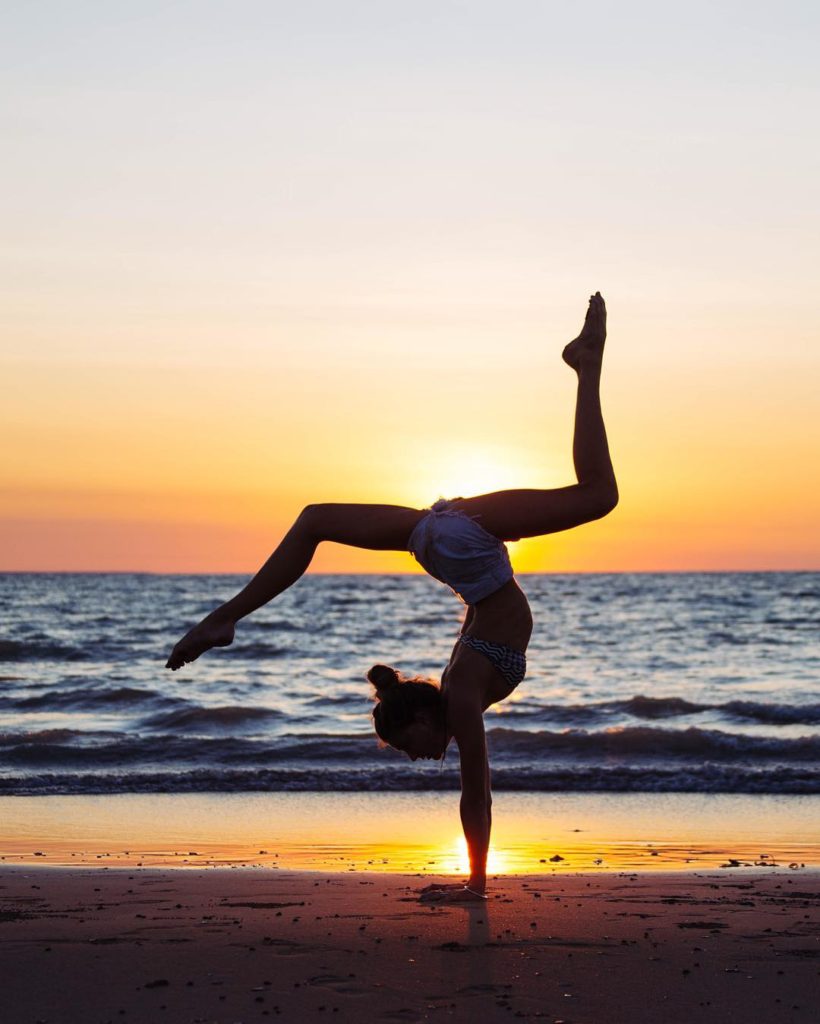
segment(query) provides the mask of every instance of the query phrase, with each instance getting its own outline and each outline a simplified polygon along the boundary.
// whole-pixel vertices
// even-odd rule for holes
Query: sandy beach
[[[3,1019],[8,1024],[91,1024],[114,1021],[234,1024],[266,1020],[413,1021],[538,1019],[567,1024],[619,1024],[623,1022],[776,1022],[815,1019],[819,947],[820,872],[806,870],[722,870],[703,872],[576,874],[498,878],[491,883],[488,903],[469,907],[440,907],[418,903],[418,891],[430,877],[236,869],[183,870],[17,867],[0,871]]]

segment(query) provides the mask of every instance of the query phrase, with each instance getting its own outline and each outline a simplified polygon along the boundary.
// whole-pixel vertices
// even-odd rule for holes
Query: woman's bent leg
[[[401,506],[361,504],[327,504],[308,505],[268,560],[240,593],[221,607],[234,623],[271,600],[298,580],[307,569],[320,542],[326,541],[373,550],[407,550],[407,542],[414,526],[424,513],[419,510]]]
[[[309,567],[318,544],[325,540],[358,547],[379,550],[405,550],[410,533],[424,512],[401,506],[356,504],[317,504],[306,507],[267,561],[245,587],[234,597],[211,613],[188,633],[174,648],[166,666],[175,669],[194,660],[211,647],[228,645],[233,641],[235,623],[272,599],[295,583]]]

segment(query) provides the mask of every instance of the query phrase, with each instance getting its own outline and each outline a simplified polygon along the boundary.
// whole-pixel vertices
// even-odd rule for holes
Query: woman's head
[[[403,677],[392,668],[384,665],[374,665],[366,676],[374,686],[376,703],[373,714],[376,733],[383,742],[407,753],[412,758],[441,758],[447,745],[446,719],[444,703],[439,687],[429,680]]]

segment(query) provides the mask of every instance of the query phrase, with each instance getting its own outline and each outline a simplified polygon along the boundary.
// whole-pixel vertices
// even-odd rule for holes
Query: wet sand
[[[568,1024],[620,1024],[624,1022],[790,1022],[815,1019],[820,961],[820,873],[815,871],[731,869],[681,873],[602,873],[498,878],[491,883],[489,902],[475,906],[439,907],[418,903],[417,891],[430,877],[360,873],[333,874],[261,869],[167,870],[5,867],[0,872],[0,967],[5,1024],[88,1024],[111,1021],[247,1024],[271,1019],[398,1022],[543,1020]]]
[[[0,797],[0,865],[45,864],[54,867],[260,867],[300,871],[383,871],[391,874],[440,873],[462,875],[470,870],[458,809],[458,792],[380,793],[269,793],[76,795],[70,796]],[[765,868],[792,864],[820,870],[820,796],[663,793],[502,793],[494,794],[492,844],[489,852],[488,873],[502,876],[595,871],[710,871],[733,861]]]

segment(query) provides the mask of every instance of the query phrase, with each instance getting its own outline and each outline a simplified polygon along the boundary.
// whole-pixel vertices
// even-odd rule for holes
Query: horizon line
[[[820,567],[796,568],[771,568],[722,569],[718,568],[613,570],[545,570],[516,572],[514,577],[537,576],[581,576],[660,575],[704,575],[711,574],[756,575],[770,573],[808,574],[820,572]],[[0,569],[0,575],[133,575],[166,576],[232,576],[253,575],[255,570],[215,571],[202,570],[184,571],[174,570],[168,571],[137,569]],[[389,572],[369,571],[308,571],[303,576],[392,576],[425,577],[425,572],[393,571]]]

